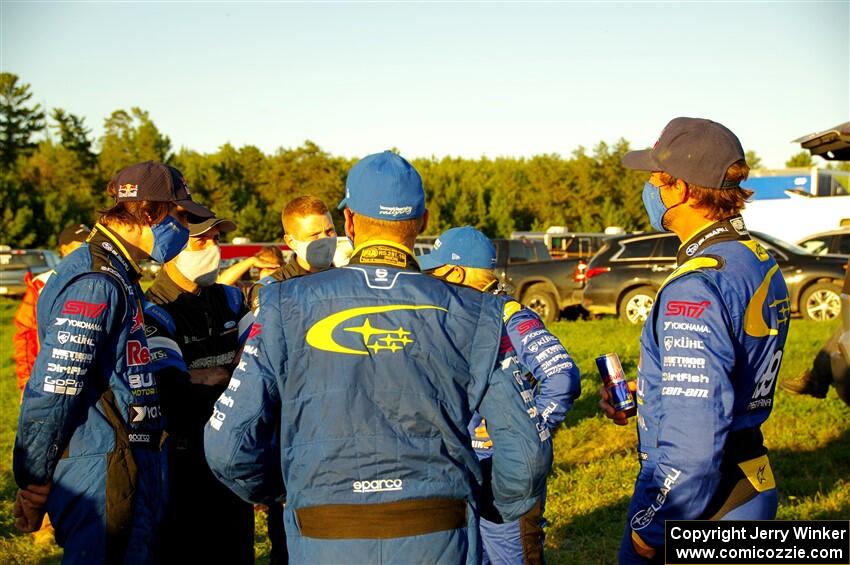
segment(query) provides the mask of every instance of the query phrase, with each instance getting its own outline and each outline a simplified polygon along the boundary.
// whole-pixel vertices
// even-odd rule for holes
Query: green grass
[[[596,321],[559,322],[553,326],[584,371],[583,394],[555,436],[555,463],[549,486],[546,514],[550,524],[547,537],[547,558],[550,564],[614,563],[625,520],[625,514],[637,469],[636,434],[632,426],[624,428],[613,425],[598,413],[596,392],[599,384],[593,359],[600,354],[616,350],[628,374],[635,374],[640,330],[612,319]],[[776,395],[776,407],[764,430],[780,492],[780,519],[846,519],[850,516],[850,410],[831,392],[825,401],[788,395],[780,389]],[[11,318],[18,303],[0,299],[0,406],[0,446],[4,455],[0,459],[0,563],[57,562],[62,555],[58,547],[33,545],[32,538],[15,533],[11,512],[15,487],[11,472],[11,451],[15,434],[18,404],[11,350]],[[779,380],[796,376],[810,365],[812,358],[836,325],[793,320]],[[269,546],[265,536],[265,517],[258,514],[256,544],[258,562],[267,562]]]

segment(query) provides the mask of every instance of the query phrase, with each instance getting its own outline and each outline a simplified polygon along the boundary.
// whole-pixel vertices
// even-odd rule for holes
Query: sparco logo
[[[412,213],[412,207],[408,206],[407,207],[403,207],[387,206],[379,205],[380,210],[379,214],[383,215],[398,216],[396,215],[408,214]]]
[[[99,304],[95,304],[82,301],[75,301],[71,300],[65,302],[62,312],[64,314],[79,314],[89,318],[95,318],[106,309],[106,303]]]
[[[378,479],[371,481],[355,481],[352,483],[353,491],[359,493],[365,493],[403,490],[403,481],[400,479]]]

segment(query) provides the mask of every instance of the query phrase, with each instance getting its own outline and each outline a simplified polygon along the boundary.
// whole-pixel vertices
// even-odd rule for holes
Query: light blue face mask
[[[167,262],[174,258],[186,247],[189,237],[189,229],[185,227],[168,214],[161,222],[150,227],[154,238],[153,248],[150,254],[153,259],[161,263]]]
[[[643,187],[642,199],[652,227],[661,232],[671,231],[663,225],[663,219],[665,214],[670,210],[684,203],[682,202],[668,208],[662,200],[659,188],[647,181]]]

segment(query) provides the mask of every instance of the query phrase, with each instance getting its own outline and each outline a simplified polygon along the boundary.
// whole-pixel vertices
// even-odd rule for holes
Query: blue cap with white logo
[[[445,265],[452,265],[472,268],[493,269],[496,265],[496,251],[490,239],[480,231],[470,226],[464,226],[447,230],[436,241],[431,253],[416,257],[422,271],[432,270]]]
[[[347,207],[354,212],[372,218],[393,221],[407,220],[423,216],[425,209],[425,195],[420,175],[410,163],[400,156],[389,151],[366,156],[355,164],[349,172],[346,182],[346,196],[339,204],[338,209]]]

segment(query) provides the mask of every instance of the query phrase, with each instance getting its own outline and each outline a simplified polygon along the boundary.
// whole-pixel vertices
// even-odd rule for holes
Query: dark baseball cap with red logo
[[[652,149],[630,151],[620,159],[625,168],[647,171],[662,171],[689,183],[708,188],[721,189],[737,188],[740,184],[726,179],[727,170],[734,163],[745,160],[745,154],[739,139],[731,130],[721,124],[707,119],[683,117],[678,117],[669,122]]]
[[[177,169],[165,164],[153,161],[147,161],[126,167],[117,173],[113,180],[117,188],[117,202],[138,201],[171,202],[177,204],[201,220],[215,216],[209,209],[195,202],[191,198],[188,186],[181,172]]]

